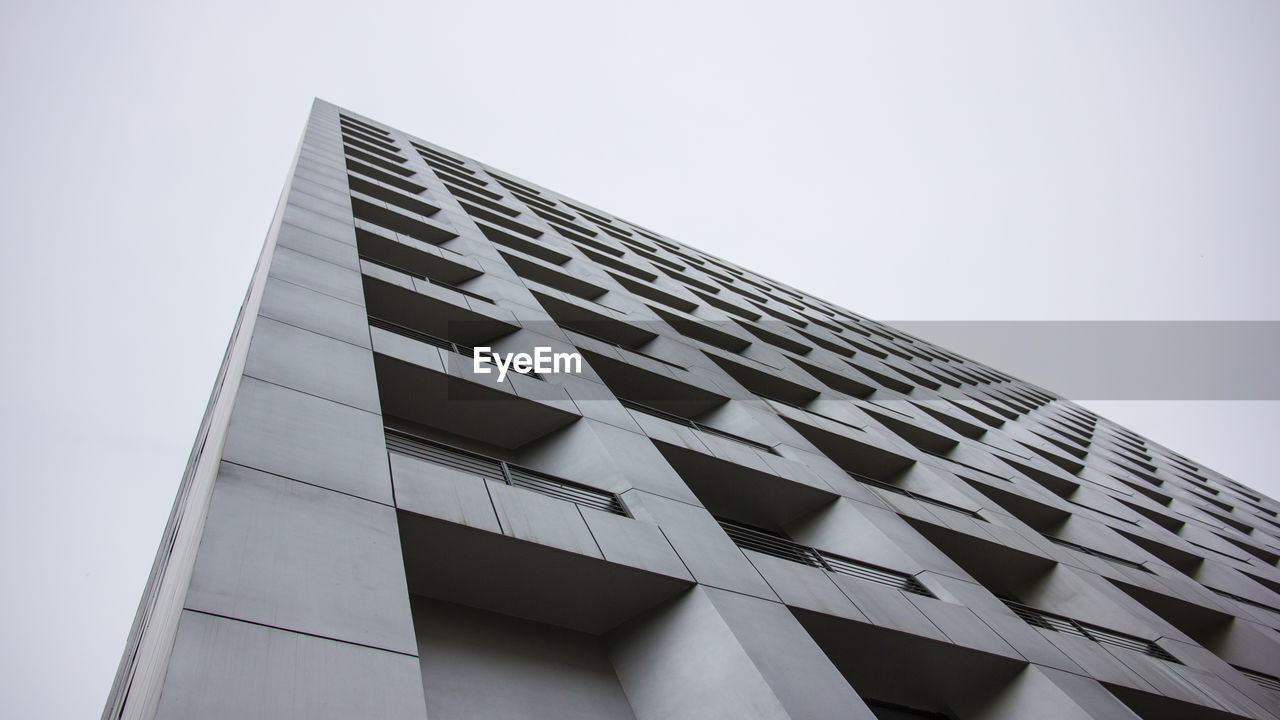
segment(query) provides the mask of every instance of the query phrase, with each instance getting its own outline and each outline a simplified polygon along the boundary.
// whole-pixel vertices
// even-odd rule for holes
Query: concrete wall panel
[[[382,720],[422,720],[426,715],[417,657],[186,611],[183,615],[156,717],[162,720],[344,720],[355,718],[378,718]]]
[[[377,415],[266,382],[246,377],[242,383],[239,400],[232,416],[224,457],[228,461],[384,503],[391,504],[391,490],[381,418]]]

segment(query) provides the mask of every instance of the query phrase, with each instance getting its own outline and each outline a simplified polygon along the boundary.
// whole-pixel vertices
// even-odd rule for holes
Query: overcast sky
[[[0,169],[4,328],[0,448],[0,551],[9,578],[0,608],[0,695],[11,718],[95,717],[101,709],[223,351],[311,103],[318,96],[625,217],[878,320],[1278,320],[1275,274],[1280,265],[1280,4],[1271,1],[754,3],[457,2],[380,3],[159,2],[69,3],[5,1],[0,26],[4,159]],[[1275,403],[1091,403],[1119,421],[1274,496],[1280,487],[1270,462],[1280,419]]]

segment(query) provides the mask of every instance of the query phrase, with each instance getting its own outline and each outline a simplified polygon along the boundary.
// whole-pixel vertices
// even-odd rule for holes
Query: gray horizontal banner
[[[858,323],[858,330],[763,318],[755,322],[687,320],[634,322],[588,318],[570,317],[564,324],[526,320],[517,328],[492,321],[446,320],[433,327],[410,329],[384,319],[374,319],[375,326],[456,352],[449,362],[459,365],[453,374],[488,384],[519,370],[493,366],[492,371],[476,370],[472,356],[479,346],[482,357],[535,354],[541,345],[548,365],[534,368],[538,373],[583,375],[625,389],[635,401],[701,402],[733,393],[736,388],[717,386],[704,393],[684,382],[660,380],[673,369],[725,369],[750,388],[798,403],[806,398],[787,396],[786,381],[812,388],[828,387],[858,397],[887,381],[888,387],[927,395],[924,388],[899,376],[895,386],[893,367],[910,370],[910,360],[889,355],[894,341],[870,323]],[[1072,400],[1161,400],[1280,401],[1280,321],[900,321],[883,324]],[[566,339],[565,329],[588,337],[582,369],[555,367],[556,355],[576,351]],[[647,365],[649,373],[628,373],[613,365],[619,362]],[[592,388],[579,386],[578,400],[591,397]],[[612,400],[614,393],[600,386],[600,398]],[[921,353],[915,361],[929,367]]]
[[[885,324],[1073,400],[1280,400],[1280,321],[900,321]]]

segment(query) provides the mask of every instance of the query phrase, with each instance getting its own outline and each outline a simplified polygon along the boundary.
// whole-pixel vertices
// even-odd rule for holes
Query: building
[[[620,219],[335,106],[317,100],[233,335],[103,718],[637,718],[959,718],[1279,718],[1280,708],[1280,504],[1055,395]],[[540,349],[584,365],[531,367],[510,358]]]

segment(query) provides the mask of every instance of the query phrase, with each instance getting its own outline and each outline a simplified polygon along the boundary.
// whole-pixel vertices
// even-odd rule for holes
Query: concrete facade
[[[769,719],[1280,718],[1280,504],[1053,394],[618,218],[351,112],[317,100],[264,246],[104,713],[104,719],[199,718],[500,718]],[[584,357],[581,373],[476,374],[471,352],[480,345],[505,354],[543,347]]]

